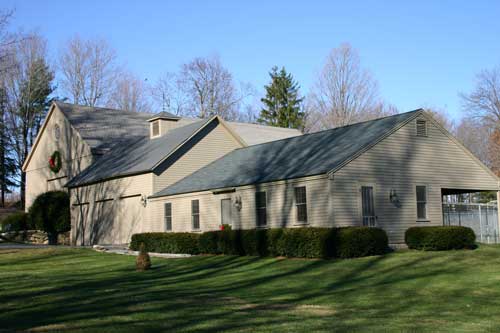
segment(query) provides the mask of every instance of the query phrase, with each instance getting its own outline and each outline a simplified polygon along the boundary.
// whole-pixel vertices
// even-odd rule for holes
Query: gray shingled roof
[[[55,103],[67,118],[73,127],[78,131],[81,136],[89,145],[93,152],[97,152],[101,150],[108,150],[115,145],[132,140],[137,140],[149,135],[149,124],[147,120],[153,117],[155,114],[145,113],[131,112],[106,108],[90,107],[58,102]]]
[[[149,135],[138,138],[131,138],[123,141],[121,145],[110,152],[97,158],[93,164],[69,181],[65,186],[74,187],[97,182],[102,180],[120,176],[132,175],[152,171],[155,166],[166,157],[173,152],[183,143],[212,119],[207,120],[199,120],[190,124],[171,130],[163,136],[155,139],[150,139]]]
[[[422,110],[414,111],[324,131],[238,149],[230,153],[172,185],[156,193],[151,197],[157,197],[185,193],[224,188],[323,174],[335,169],[372,145],[392,131],[418,115]]]
[[[183,126],[200,120],[199,119],[181,118],[172,114],[167,112],[154,113],[140,113],[106,108],[92,107],[56,102],[61,111],[63,112],[71,124],[80,134],[84,140],[88,143],[94,153],[99,153],[108,151],[115,145],[136,140],[149,135],[149,124],[148,120],[163,116],[172,119],[179,119],[179,126]],[[257,144],[299,135],[302,135],[298,130],[251,124],[232,122],[227,122],[234,131],[249,145]]]
[[[229,125],[249,146],[292,137],[302,135],[302,133],[297,129],[293,129],[276,127],[264,125],[246,123],[234,122],[228,122]]]
[[[71,124],[79,133],[84,141],[88,143],[96,159],[91,166],[68,182],[67,186],[77,186],[119,176],[124,176],[149,171],[154,162],[166,157],[185,137],[191,134],[204,124],[206,120],[182,118],[167,112],[154,113],[142,113],[106,108],[84,106],[59,102],[55,102]],[[228,122],[229,126],[249,145],[299,135],[299,131],[292,129],[275,128],[261,125]],[[149,139],[149,119],[163,117],[171,119],[178,119],[178,128],[167,135],[153,140]]]
[[[151,119],[163,118],[166,119],[180,119],[182,118],[171,113],[164,111],[161,112],[157,113],[152,116]]]

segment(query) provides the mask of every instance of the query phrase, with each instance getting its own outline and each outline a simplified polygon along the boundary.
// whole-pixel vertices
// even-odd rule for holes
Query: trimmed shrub
[[[166,253],[191,254],[199,254],[200,250],[198,244],[200,234],[190,233],[169,233],[157,232],[155,233],[147,233],[133,234],[130,245],[130,249],[136,251],[140,249],[141,243],[144,243],[145,251],[149,252]]]
[[[208,231],[210,232],[205,232],[200,235],[199,238],[199,249],[200,253],[207,254],[221,254],[218,252],[218,248],[217,244],[218,244],[219,231]]]
[[[149,270],[151,267],[151,261],[150,257],[148,253],[145,249],[145,247],[144,243],[140,243],[140,252],[137,258],[136,259],[136,270],[138,271],[142,271]]]
[[[241,250],[244,255],[251,256],[259,256],[263,257],[269,255],[268,246],[268,230],[262,229],[251,229],[249,230],[240,230],[239,232],[240,234]]]
[[[136,234],[132,236],[131,249],[137,249],[141,243],[145,243],[145,249],[150,252],[203,254],[218,254],[264,256],[279,256],[309,258],[329,258],[333,257],[346,258],[358,257],[385,253],[389,247],[386,233],[382,229],[363,227],[348,227],[346,228],[301,228],[279,229],[229,230],[210,231],[201,234],[183,233],[152,233]]]
[[[385,231],[379,228],[367,227],[344,227],[342,228],[337,228],[334,233],[333,243],[334,247],[334,257],[341,258],[350,258],[367,256],[372,255],[378,255],[387,252],[388,248],[388,239]]]
[[[206,232],[200,235],[199,244],[200,252],[207,254],[215,254],[238,255],[244,255],[243,251],[241,248],[240,231],[233,231],[229,229],[222,229],[224,230]]]
[[[0,222],[2,231],[25,231],[31,229],[29,223],[28,218],[28,214],[24,212],[17,212],[9,215]]]
[[[296,228],[292,229],[283,229],[280,239],[277,243],[277,251],[279,255],[289,257],[314,258],[325,258],[332,257],[332,246],[334,229],[328,228]]]
[[[405,237],[405,241],[410,249],[427,250],[435,250],[470,249],[475,248],[475,241],[476,237],[474,232],[470,227],[456,226],[428,226],[426,227],[413,227],[406,230]]]
[[[49,236],[49,243],[53,244],[57,242],[57,234],[70,231],[71,227],[70,216],[70,201],[68,193],[63,191],[51,191],[39,195],[35,200],[29,210],[29,223],[38,229],[47,232]]]
[[[226,229],[219,231],[218,236],[217,247],[218,253],[228,255],[245,255],[241,249],[240,232],[239,230],[233,231],[229,229]]]
[[[267,237],[266,236],[267,245],[267,249],[268,255],[272,257],[281,256],[283,255],[283,236],[282,238],[283,232],[284,229],[279,228],[281,229],[269,229],[265,230]]]

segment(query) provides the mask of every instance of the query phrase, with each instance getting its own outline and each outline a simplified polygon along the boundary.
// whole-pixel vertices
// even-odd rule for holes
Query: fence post
[[[481,204],[478,204],[479,212],[479,217],[480,227],[479,225],[480,231],[480,237],[481,241],[483,240],[482,225],[482,217]]]
[[[497,233],[497,241],[500,234],[500,201],[500,191],[497,191],[497,218],[498,222]]]

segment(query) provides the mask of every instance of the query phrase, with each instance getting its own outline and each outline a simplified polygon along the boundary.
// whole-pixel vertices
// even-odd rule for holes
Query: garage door
[[[141,202],[141,197],[142,196],[138,195],[128,197],[119,199],[120,203],[120,218],[118,222],[119,226],[120,234],[120,244],[125,244],[130,242],[131,237],[133,234],[142,232],[143,218],[144,211],[144,207]]]

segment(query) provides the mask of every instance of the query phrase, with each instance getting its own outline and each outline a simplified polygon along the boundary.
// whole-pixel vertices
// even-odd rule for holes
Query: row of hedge
[[[185,233],[145,233],[133,235],[130,246],[131,250],[138,250],[141,243],[144,243],[146,251],[162,253],[215,254],[260,256],[277,256],[311,258],[350,258],[381,254],[386,252],[388,248],[388,241],[386,233],[382,229],[363,227],[346,227],[342,228],[300,228],[278,229],[228,230],[206,232],[201,234]]]
[[[427,227],[413,227],[408,229],[405,234],[405,241],[409,249],[428,250],[434,250],[438,251],[442,250],[465,249],[471,249],[475,247],[475,241],[476,237],[474,232],[470,227],[456,226],[431,226]]]

